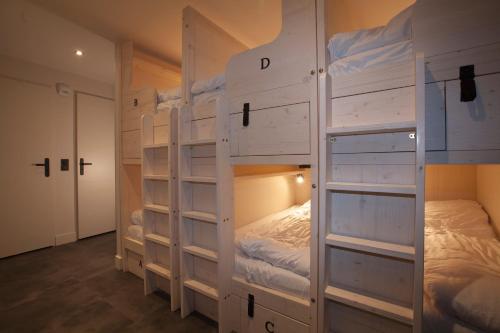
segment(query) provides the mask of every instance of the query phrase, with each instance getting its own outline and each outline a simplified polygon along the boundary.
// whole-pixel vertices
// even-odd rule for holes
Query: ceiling
[[[181,63],[181,33],[182,9],[189,5],[196,9],[250,48],[272,41],[279,32],[281,25],[281,0],[126,0],[82,0],[78,1],[58,0],[29,0],[32,2],[91,31],[112,41],[120,41],[133,40],[137,46],[154,55],[178,65]]]

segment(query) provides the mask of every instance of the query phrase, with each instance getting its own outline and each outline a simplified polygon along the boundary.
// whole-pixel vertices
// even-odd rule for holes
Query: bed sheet
[[[425,268],[424,291],[425,297],[429,300],[425,307],[430,309],[434,308],[441,313],[443,318],[454,318],[470,327],[476,327],[478,331],[491,332],[500,332],[500,270],[500,242],[496,239],[492,229],[488,222],[488,217],[479,204],[473,201],[459,200],[454,201],[432,202],[426,202],[425,255]],[[439,316],[432,316],[428,321],[436,323]],[[427,309],[427,313],[433,312]]]
[[[276,290],[292,294],[299,297],[309,299],[310,282],[309,279],[285,269],[279,268],[261,260],[253,259],[240,252],[238,252],[235,257],[235,267],[236,275],[243,278],[248,282],[253,283]]]

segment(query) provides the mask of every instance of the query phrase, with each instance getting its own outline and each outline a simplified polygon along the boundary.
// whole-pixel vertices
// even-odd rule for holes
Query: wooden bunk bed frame
[[[320,11],[316,0],[284,0],[282,4],[282,31],[273,42],[234,56],[226,68],[226,93],[228,106],[226,110],[226,132],[229,137],[229,149],[225,152],[230,164],[226,166],[228,170],[224,183],[233,184],[232,169],[236,166],[261,165],[309,165],[311,169],[311,251],[310,300],[248,282],[234,275],[234,227],[233,197],[227,201],[224,210],[227,215],[230,235],[227,239],[229,250],[225,259],[232,264],[228,272],[231,279],[231,295],[226,316],[233,319],[231,329],[238,332],[266,331],[271,325],[275,331],[315,332],[317,324],[317,243],[318,235],[317,210],[318,198],[317,183],[318,171],[317,96],[316,15]]]
[[[368,327],[387,332],[422,332],[425,163],[498,163],[500,159],[500,118],[495,110],[500,103],[499,90],[499,35],[500,25],[494,15],[499,2],[487,1],[473,5],[468,1],[433,0],[417,0],[414,6],[413,25],[414,61],[361,72],[332,79],[327,72],[329,57],[326,48],[325,28],[327,17],[319,15],[318,28],[321,48],[318,56],[320,67],[325,69],[319,78],[320,96],[320,176],[319,317],[318,331],[323,332],[334,330],[356,332]],[[460,66],[473,65],[478,99],[468,102],[460,102]],[[385,239],[376,229],[382,229],[394,239]],[[364,210],[365,217],[354,212],[348,209]],[[474,111],[483,112],[482,117],[474,117]]]
[[[224,240],[227,236],[227,218],[222,211],[224,195],[227,185],[222,181],[226,170],[224,155],[223,151],[228,148],[228,140],[225,131],[223,117],[225,105],[224,97],[220,96],[215,103],[201,106],[194,104],[191,94],[191,87],[195,81],[203,80],[224,72],[226,64],[231,56],[248,48],[189,6],[183,10],[183,35],[182,87],[185,104],[182,108],[179,119],[179,177],[180,181],[179,194],[180,203],[181,283],[181,316],[186,318],[191,312],[196,311],[218,322],[220,332],[227,332],[223,308],[228,294],[228,285],[224,277],[228,275],[225,259],[226,248]]]

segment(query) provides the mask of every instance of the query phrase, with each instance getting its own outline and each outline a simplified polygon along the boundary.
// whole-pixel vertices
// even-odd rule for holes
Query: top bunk
[[[314,142],[310,140],[315,134],[317,96],[316,91],[316,76],[317,70],[316,49],[316,0],[282,0],[282,28],[280,34],[272,42],[233,56],[226,69],[226,90],[228,102],[230,123],[231,157],[233,163],[242,164],[290,163],[303,164],[309,163],[314,150]]]
[[[327,94],[331,100],[332,111],[329,121],[335,127],[356,125],[373,126],[389,120],[401,124],[414,122],[416,71],[416,54],[423,54],[425,66],[425,111],[426,163],[498,163],[500,159],[500,117],[496,111],[500,103],[498,89],[500,85],[500,24],[493,13],[500,9],[500,3],[493,1],[474,2],[441,0],[437,1],[417,0],[392,18],[383,26],[333,34],[325,43],[324,66],[329,69]],[[326,13],[325,19],[327,25],[336,19],[336,7]]]
[[[182,76],[181,99],[183,106],[183,111],[181,115],[181,143],[191,143],[196,144],[216,140],[217,130],[215,119],[220,113],[222,109],[222,97],[225,93],[226,81],[225,69],[227,64],[232,56],[247,49],[245,45],[191,7],[186,7],[183,11],[182,50]]]

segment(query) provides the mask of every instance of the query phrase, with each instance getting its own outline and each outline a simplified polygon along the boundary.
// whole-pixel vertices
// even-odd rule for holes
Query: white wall
[[[0,55],[0,76],[15,80],[26,81],[53,87],[54,94],[56,94],[55,83],[63,82],[71,86],[74,90],[109,98],[114,98],[114,86],[76,75],[62,72],[38,65]],[[54,220],[55,246],[76,240],[75,197],[75,172],[53,172],[53,180],[57,189],[54,199],[59,204]],[[58,148],[61,155],[71,160],[70,167],[73,171],[75,137],[74,120],[75,111],[74,103],[64,103],[71,107],[56,110],[58,116],[54,123],[54,128],[48,129],[48,133],[57,136]],[[74,95],[59,98],[73,99]]]
[[[72,73],[98,81],[113,84],[115,72],[114,62],[115,56],[114,43],[101,37],[65,19],[45,10],[30,2],[23,0],[3,0],[1,4],[0,17],[0,54],[34,63],[61,71]],[[74,53],[75,49],[81,49],[85,52],[83,57],[76,57]]]
[[[476,195],[477,191],[476,184],[476,165],[428,165],[426,168],[426,187],[425,200],[453,200],[457,199],[476,200]]]
[[[498,236],[500,234],[500,165],[479,165],[477,168],[477,199],[490,216],[490,221],[494,226]]]

